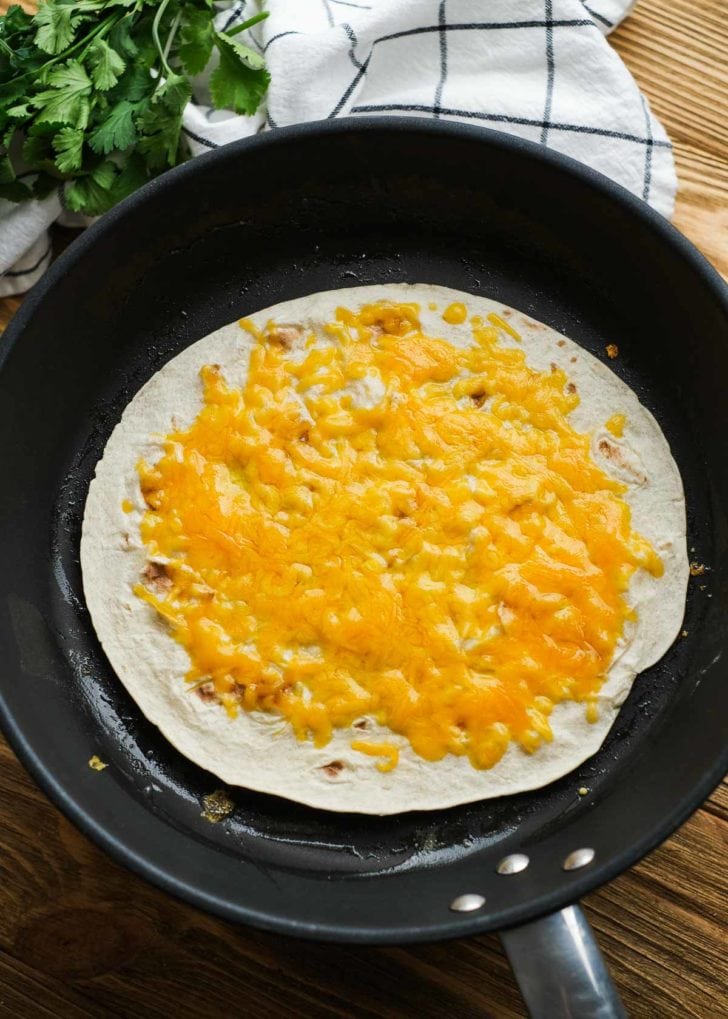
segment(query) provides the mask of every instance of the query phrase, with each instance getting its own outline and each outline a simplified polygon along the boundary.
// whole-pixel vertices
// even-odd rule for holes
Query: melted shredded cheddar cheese
[[[449,305],[444,311],[442,315],[443,320],[449,324],[457,325],[464,323],[467,317],[467,310],[466,305],[460,302],[456,302]]]
[[[521,337],[519,333],[503,319],[493,313],[488,315],[488,321],[495,327],[502,330],[515,339],[520,342],[521,341]]]
[[[613,415],[607,420],[606,425],[607,430],[613,435],[618,438],[622,437],[624,433],[624,429],[626,425],[626,415],[619,413]]]
[[[254,339],[245,386],[233,389],[214,364],[201,369],[205,404],[189,428],[168,435],[160,461],[138,466],[147,507],[140,530],[150,556],[164,563],[164,587],[141,583],[134,590],[157,610],[191,658],[190,684],[210,681],[228,712],[259,710],[283,715],[299,738],[324,746],[337,729],[366,714],[405,739],[427,761],[465,754],[476,769],[494,766],[512,740],[530,752],[552,737],[548,714],[560,700],[583,701],[594,719],[595,702],[626,620],[634,617],[624,595],[637,567],[659,576],[663,566],[649,544],[632,530],[623,486],[603,473],[590,456],[590,437],[575,431],[567,418],[578,402],[562,370],[531,370],[522,351],[499,344],[498,331],[515,332],[497,316],[471,320],[472,342],[464,349],[421,331],[417,305],[380,303],[353,312],[342,307],[318,335],[287,326],[260,331],[242,321]],[[398,763],[395,745],[355,741],[351,745],[388,771]]]
[[[399,757],[399,752],[398,748],[391,744],[375,744],[360,740],[356,740],[351,743],[352,749],[370,756],[380,757],[385,759],[379,761],[376,766],[380,771],[385,772],[393,770],[398,763]]]

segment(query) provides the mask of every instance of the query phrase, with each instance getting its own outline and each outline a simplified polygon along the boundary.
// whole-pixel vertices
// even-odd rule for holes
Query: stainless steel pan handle
[[[626,1014],[610,976],[593,932],[581,908],[575,904],[548,916],[499,934],[521,992],[532,1019],[626,1019]]]

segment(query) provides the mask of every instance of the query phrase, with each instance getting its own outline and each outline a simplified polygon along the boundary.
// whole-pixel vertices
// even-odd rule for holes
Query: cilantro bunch
[[[234,37],[266,16],[265,12],[226,32],[215,29],[213,0],[45,0],[34,16],[13,5],[0,20],[0,197],[15,201],[43,197],[65,180],[65,204],[72,210],[92,215],[99,215],[155,175],[187,158],[188,152],[181,126],[183,109],[191,96],[189,76],[201,73],[212,59],[216,65],[208,82],[213,105],[253,115],[265,94],[270,79],[262,57]]]

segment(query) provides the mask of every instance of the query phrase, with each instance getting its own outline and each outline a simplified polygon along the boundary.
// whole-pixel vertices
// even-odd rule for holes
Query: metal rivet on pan
[[[496,869],[498,874],[503,875],[510,875],[518,873],[524,870],[528,867],[530,861],[527,855],[519,853],[515,853],[504,857],[498,864]]]
[[[595,856],[595,851],[591,848],[585,847],[573,851],[566,857],[562,865],[563,869],[567,871],[579,869],[591,863]]]
[[[479,894],[469,893],[456,897],[450,904],[450,910],[460,912],[468,912],[480,909],[485,903],[485,897]]]

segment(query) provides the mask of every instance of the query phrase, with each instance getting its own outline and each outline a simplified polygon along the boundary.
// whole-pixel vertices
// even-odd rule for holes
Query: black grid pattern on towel
[[[562,134],[585,134],[617,140],[643,147],[645,151],[642,194],[646,201],[650,197],[653,151],[655,147],[670,148],[670,142],[654,139],[648,109],[642,97],[642,103],[645,113],[643,134],[638,127],[634,132],[616,130],[595,123],[567,121],[553,118],[554,96],[558,78],[560,31],[577,29],[600,31],[598,24],[612,28],[612,22],[595,10],[596,2],[582,2],[586,18],[559,19],[553,16],[553,0],[544,0],[543,18],[537,19],[503,21],[457,22],[447,20],[447,0],[441,0],[437,6],[437,23],[421,25],[379,37],[373,41],[369,54],[328,116],[335,117],[343,111],[353,114],[408,113],[477,121],[486,123],[532,127],[540,131],[539,141],[547,146],[552,136]],[[448,73],[448,64],[456,67],[456,52],[453,45],[458,33],[487,33],[504,31],[521,32],[542,32],[544,53],[543,114],[541,118],[451,107],[443,102]],[[367,72],[376,47],[403,45],[403,50],[411,36],[438,34],[439,66],[434,66],[430,72],[434,78],[433,103],[395,102],[356,103],[345,111],[347,102]],[[487,41],[483,41],[483,49],[487,53]]]
[[[48,258],[49,260],[52,250],[50,243],[45,249],[40,257],[32,265],[20,268],[16,268],[10,269],[1,274],[0,277],[17,278],[34,273],[39,270]]]
[[[433,116],[439,118],[441,110],[441,104],[443,89],[447,79],[447,37],[446,6],[447,0],[440,0],[438,15],[439,39],[440,61],[440,74],[435,93]]]
[[[376,10],[378,0],[311,0],[319,4],[320,20],[318,31],[340,31],[345,41],[351,74],[343,79],[323,116],[330,119],[345,115],[399,113],[456,119],[505,127],[538,141],[574,151],[575,136],[587,135],[626,145],[625,158],[634,164],[634,147],[642,147],[645,156],[636,153],[636,166],[642,165],[642,185],[634,188],[647,201],[653,195],[654,149],[670,149],[670,142],[653,136],[653,123],[644,97],[640,96],[643,115],[620,126],[606,114],[603,118],[599,106],[585,101],[584,108],[563,102],[563,89],[574,91],[565,66],[570,61],[575,34],[604,33],[613,28],[623,12],[613,0],[582,0],[570,9],[551,0],[528,5],[519,19],[517,5],[512,5],[502,19],[487,19],[487,4],[479,8],[486,16],[481,20],[464,20],[457,0],[430,0],[421,4],[422,21],[402,25],[363,43],[358,12]],[[497,33],[499,45],[505,33],[524,34],[533,65],[531,87],[536,87],[526,110],[508,109],[498,94],[490,101],[481,94],[475,107],[457,101],[458,89],[448,88],[448,77],[462,73],[461,53],[472,50],[470,39],[475,35],[486,67],[489,58],[488,37]],[[416,95],[393,92],[390,97],[367,87],[367,79],[377,56],[393,67],[412,59],[413,47],[425,55],[418,70],[422,86]],[[285,24],[268,39],[250,34],[252,43],[263,53],[285,37],[301,35],[302,23],[286,28]],[[244,20],[246,0],[234,0],[224,26]],[[186,136],[206,149],[218,147],[216,142],[185,128]],[[266,116],[267,128],[279,127],[269,110]],[[435,36],[435,45],[425,42]],[[539,87],[543,94],[539,108]],[[544,54],[539,64],[538,50]]]

